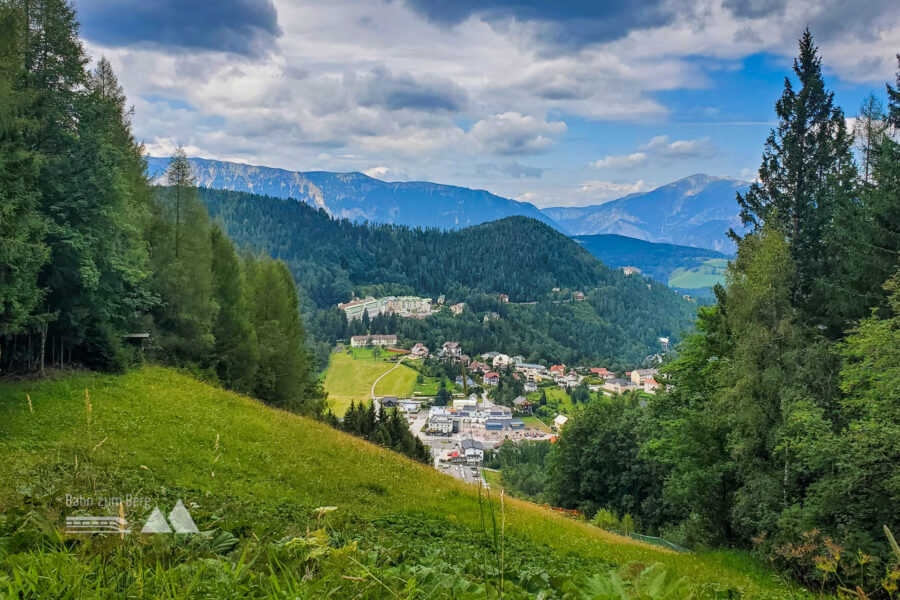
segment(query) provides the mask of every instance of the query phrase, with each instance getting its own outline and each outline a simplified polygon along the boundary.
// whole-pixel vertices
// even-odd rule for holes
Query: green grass
[[[394,370],[390,372],[382,379],[377,384],[375,390],[377,396],[392,395],[400,397],[407,397],[411,396],[415,387],[418,371],[402,364]]]
[[[545,425],[535,416],[521,416],[522,421],[525,423],[526,427],[528,427],[541,430],[548,433],[552,431],[549,427]]]
[[[725,280],[725,271],[728,263],[728,259],[707,259],[697,266],[690,268],[679,268],[674,270],[670,275],[668,285],[674,288],[681,288],[694,289],[714,286],[717,284],[723,284]]]
[[[494,471],[483,469],[481,471],[482,475],[485,480],[491,487],[494,492],[498,492],[503,489],[502,484],[502,480],[500,471]]]
[[[440,384],[440,380],[432,378],[428,378],[422,383],[415,383],[413,394],[423,396],[435,396],[439,390]]]
[[[574,412],[574,407],[571,399],[564,389],[555,386],[542,388],[546,394],[548,407],[556,406],[556,410],[561,413],[569,415]],[[540,389],[537,393],[526,394],[527,398],[536,404],[540,397]]]
[[[173,370],[153,367],[118,376],[85,373],[39,382],[0,383],[0,596],[57,597],[60,590],[80,589],[83,596],[174,597],[326,597],[397,598],[430,597],[453,581],[454,597],[497,597],[483,590],[498,576],[482,569],[485,549],[492,526],[484,534],[484,510],[493,510],[499,524],[499,504],[478,495],[477,489],[404,457],[299,416],[269,408],[253,400],[203,384]],[[806,598],[783,585],[772,572],[741,553],[675,554],[620,537],[522,501],[505,498],[504,512],[509,598],[528,598],[542,589],[558,589],[541,572],[569,576],[607,573],[617,565],[662,563],[671,577],[685,577],[696,598]],[[166,513],[178,498],[188,505],[200,529],[216,528],[237,546],[213,550],[214,539],[191,542],[154,538],[145,543],[137,536],[61,542],[56,532],[71,511],[62,504],[65,494],[100,497],[133,494],[152,498]],[[312,513],[320,506],[335,506],[322,527]],[[150,509],[127,513],[141,521]],[[90,391],[91,412],[86,411],[85,389]]]
[[[343,416],[352,401],[368,403],[371,397],[372,384],[382,375],[393,369],[396,364],[383,359],[373,359],[371,349],[353,349],[353,354],[339,353],[332,354],[324,379],[324,387],[328,394],[330,409],[338,416]],[[415,370],[401,364],[395,371],[380,381],[376,389],[376,395],[390,395],[407,396],[411,394],[417,374]]]

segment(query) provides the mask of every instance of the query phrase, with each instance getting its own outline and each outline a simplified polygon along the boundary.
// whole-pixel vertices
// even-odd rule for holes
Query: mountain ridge
[[[695,174],[645,192],[631,194],[606,203],[576,207],[551,207],[542,209],[543,213],[551,218],[570,235],[616,234],[646,241],[704,248],[726,253],[734,252],[734,243],[726,236],[730,227],[742,232],[735,195],[749,188],[749,183],[728,177]]]
[[[299,171],[210,159],[189,157],[198,186],[263,195],[285,199],[291,198],[325,210],[335,218],[364,222],[401,224],[413,227],[435,227],[441,229],[457,229],[516,215],[531,217],[558,229],[562,229],[532,204],[502,197],[484,190],[424,181],[388,182],[357,172]],[[147,157],[148,173],[152,181],[161,182],[169,158]]]

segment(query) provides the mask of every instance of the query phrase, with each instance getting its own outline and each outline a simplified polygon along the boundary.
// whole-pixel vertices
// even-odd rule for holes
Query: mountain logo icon
[[[141,531],[144,534],[159,534],[172,533],[193,534],[200,533],[189,512],[180,499],[179,499],[174,507],[168,516],[168,520],[164,517],[158,506],[155,506]]]

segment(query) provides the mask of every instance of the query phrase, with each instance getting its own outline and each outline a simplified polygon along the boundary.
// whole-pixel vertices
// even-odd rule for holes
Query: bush
[[[596,512],[591,521],[591,523],[595,526],[605,530],[616,530],[620,528],[620,522],[615,512],[604,508],[601,508]]]
[[[621,526],[622,533],[627,536],[635,532],[635,527],[633,519],[630,514],[625,514],[622,519]]]

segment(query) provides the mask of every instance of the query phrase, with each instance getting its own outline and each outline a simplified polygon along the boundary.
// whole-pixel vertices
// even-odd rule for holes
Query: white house
[[[559,430],[567,423],[569,419],[564,415],[560,414],[554,419],[553,423],[555,429]]]
[[[460,342],[448,341],[442,345],[441,353],[443,357],[448,358],[454,358],[459,357],[462,353],[462,349],[459,343]]]
[[[479,441],[471,439],[464,439],[460,444],[462,454],[466,459],[467,464],[474,465],[481,464],[484,452],[482,443]]]
[[[424,344],[420,343],[416,343],[412,348],[410,352],[410,356],[414,358],[427,358],[429,355],[429,350]]]
[[[379,346],[383,347],[388,346],[397,346],[397,335],[393,334],[387,335],[367,335],[351,336],[351,346],[356,348],[372,346]]]
[[[428,432],[445,435],[451,434],[453,430],[453,420],[450,416],[433,416],[428,421]]]
[[[512,363],[511,358],[507,355],[501,353],[494,357],[492,361],[492,366],[495,368],[504,368],[510,366]]]

